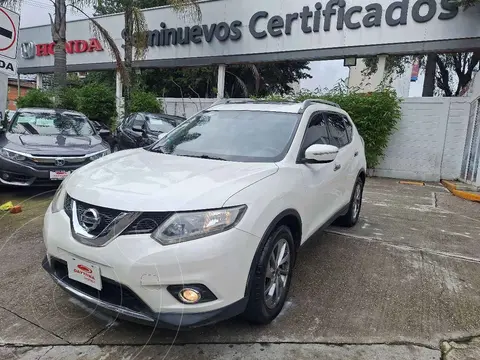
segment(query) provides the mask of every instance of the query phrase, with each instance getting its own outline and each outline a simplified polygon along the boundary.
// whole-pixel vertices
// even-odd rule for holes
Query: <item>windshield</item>
[[[155,144],[151,150],[175,155],[214,158],[224,160],[252,162],[274,162],[282,160],[289,148],[297,127],[299,119],[299,114],[255,111],[206,111],[184,122],[173,130],[164,138]]]
[[[88,121],[86,117],[75,114],[61,113],[63,114],[55,113],[29,112],[21,112],[14,118],[10,128],[10,131],[14,133],[38,135],[53,135],[76,136],[87,136],[94,135],[95,131]]]
[[[154,115],[147,115],[146,117],[148,125],[148,126],[152,131],[157,132],[163,132],[161,133],[167,132],[173,129],[176,125],[174,121],[169,119]]]

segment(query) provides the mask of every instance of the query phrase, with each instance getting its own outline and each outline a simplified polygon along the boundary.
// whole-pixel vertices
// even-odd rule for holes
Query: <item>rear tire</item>
[[[352,193],[351,198],[349,205],[348,212],[342,216],[337,219],[336,224],[341,226],[348,227],[353,227],[358,221],[359,216],[361,209],[364,183],[362,179],[358,177],[355,183],[355,185]]]
[[[283,307],[289,291],[296,251],[292,234],[288,226],[282,225],[274,230],[270,235],[262,250],[261,255],[256,266],[248,302],[246,309],[243,315],[249,322],[257,324],[267,324],[276,318],[281,311]]]

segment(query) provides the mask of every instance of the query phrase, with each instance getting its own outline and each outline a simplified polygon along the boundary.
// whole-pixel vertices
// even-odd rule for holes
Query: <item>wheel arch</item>
[[[258,245],[249,270],[245,292],[245,296],[249,296],[251,288],[251,283],[255,273],[257,264],[263,249],[272,231],[281,225],[285,225],[290,228],[295,241],[296,251],[300,247],[302,235],[302,223],[300,214],[294,209],[286,209],[280,213],[271,221],[263,235]]]

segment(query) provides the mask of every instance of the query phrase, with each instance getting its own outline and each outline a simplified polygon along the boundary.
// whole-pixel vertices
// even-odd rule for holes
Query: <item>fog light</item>
[[[179,292],[179,296],[182,301],[186,303],[193,304],[199,302],[201,298],[201,296],[200,292],[195,289],[191,288],[184,288]]]
[[[10,177],[8,173],[4,173],[3,172],[2,177],[4,180],[8,180]]]

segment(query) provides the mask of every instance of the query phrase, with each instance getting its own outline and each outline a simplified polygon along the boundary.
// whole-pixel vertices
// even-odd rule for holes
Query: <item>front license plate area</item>
[[[100,270],[98,266],[77,258],[72,257],[67,260],[68,273],[68,277],[73,280],[77,281],[90,286],[98,290],[102,290],[102,284]]]
[[[53,180],[64,180],[70,173],[70,171],[56,170],[54,171],[50,171],[50,179]]]

